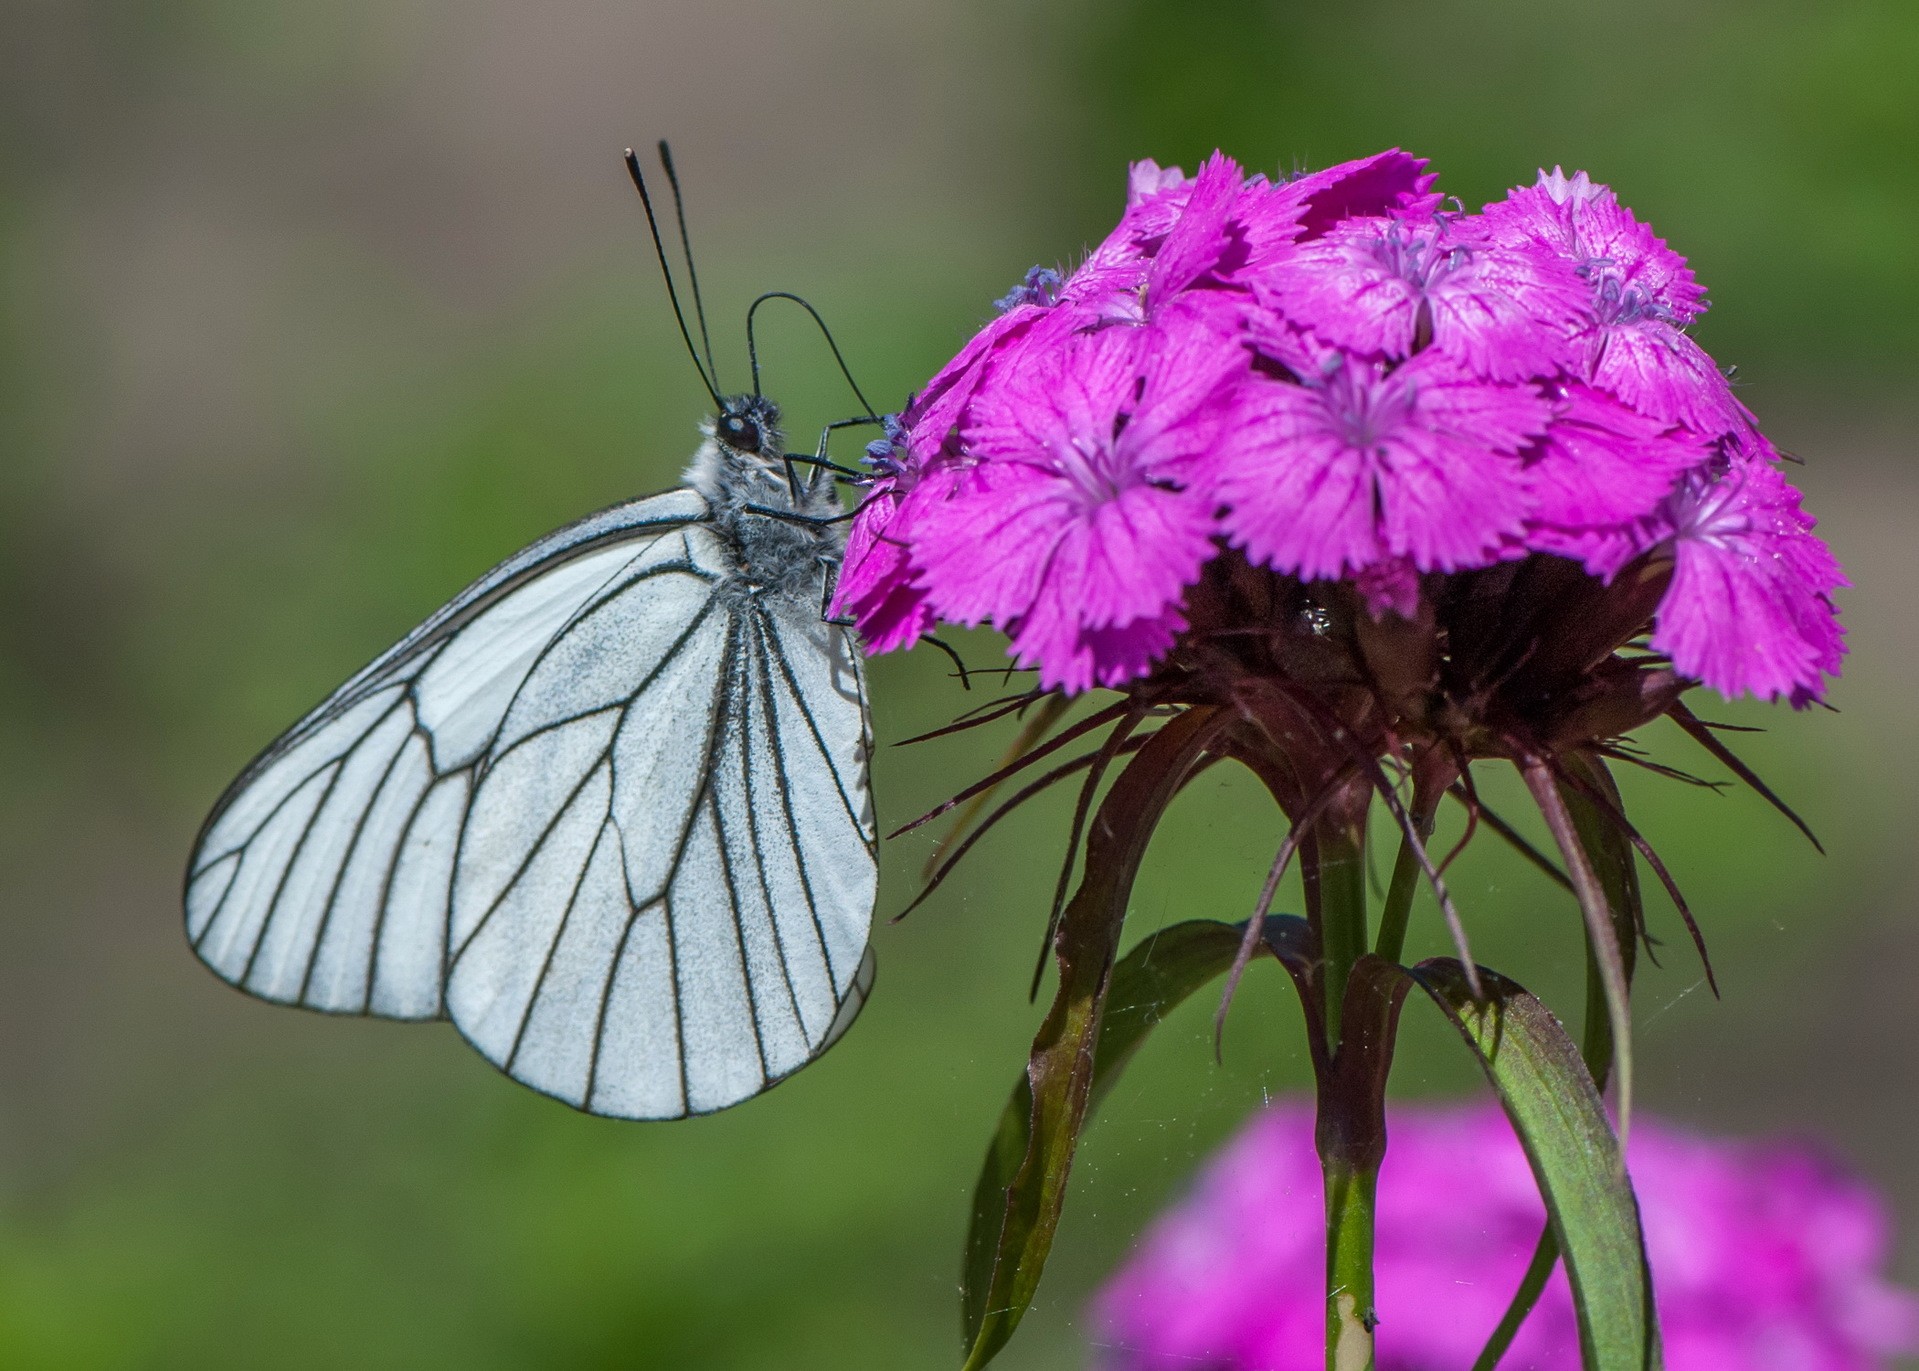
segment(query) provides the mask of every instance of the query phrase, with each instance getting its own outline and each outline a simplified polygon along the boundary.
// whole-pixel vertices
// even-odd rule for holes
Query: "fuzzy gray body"
[[[816,465],[788,463],[775,405],[758,397],[729,398],[722,415],[703,424],[704,440],[685,473],[686,484],[708,501],[713,529],[737,555],[740,571],[732,593],[783,597],[802,594],[821,607],[844,550],[844,525],[832,521],[844,514],[831,475]]]

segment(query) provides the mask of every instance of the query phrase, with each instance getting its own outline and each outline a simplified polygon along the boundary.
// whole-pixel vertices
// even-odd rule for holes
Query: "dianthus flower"
[[[1218,153],[1193,178],[1145,162],[1134,168],[1121,223],[1070,275],[1037,268],[903,414],[901,453],[857,518],[839,598],[877,651],[910,644],[937,619],[1000,625],[1044,685],[1074,691],[1141,680],[1176,653],[1179,592],[1195,589],[1205,563],[1229,555],[1308,584],[1480,569],[1537,555],[1570,558],[1606,582],[1636,557],[1672,583],[1639,625],[1678,675],[1728,693],[1814,701],[1844,651],[1830,593],[1845,582],[1724,375],[1685,331],[1707,304],[1687,264],[1601,184],[1555,171],[1476,214],[1442,209],[1423,162],[1396,150],[1287,182],[1252,176]],[[980,525],[941,509],[946,501],[995,502],[1002,473],[1015,466],[1084,488],[1087,446],[1126,451],[1126,478],[1153,492],[1154,520],[1089,516],[1086,501],[1050,500],[1021,518]],[[1127,439],[1136,388],[1147,383],[1188,403],[1177,424]],[[1010,596],[981,593],[1039,543],[1067,561]],[[1030,399],[1071,379],[1097,353],[1105,390],[1092,408]],[[1091,595],[1073,560],[1108,579]],[[1374,612],[1407,602],[1366,597]]]
[[[1565,1108],[1534,1116],[1506,1081],[1501,1096],[1538,1156],[1620,1162],[1600,1092],[1616,1084],[1618,1117],[1631,1117],[1630,981],[1646,928],[1638,863],[1659,875],[1704,954],[1688,904],[1622,806],[1608,763],[1649,763],[1627,735],[1665,716],[1780,809],[1786,808],[1685,703],[1695,687],[1810,704],[1839,671],[1845,643],[1831,596],[1846,581],[1752,416],[1688,331],[1707,303],[1685,260],[1588,175],[1552,172],[1475,214],[1442,199],[1424,161],[1396,149],[1307,175],[1268,179],[1215,152],[1192,176],[1148,162],[1133,166],[1120,221],[1074,270],[1032,269],[869,450],[872,478],[850,535],[835,601],[875,653],[912,645],[940,622],[999,628],[1037,683],[955,726],[1026,717],[1007,763],[934,814],[1054,759],[954,845],[927,889],[997,820],[1055,782],[1078,776],[1079,798],[1047,930],[1060,986],[982,1177],[964,1288],[972,1367],[1002,1345],[1032,1295],[1100,1069],[1106,998],[1150,1007],[1214,974],[1229,986],[1262,947],[1285,962],[1304,1006],[1317,1084],[1328,1267],[1317,1313],[1331,1365],[1371,1365],[1373,1188],[1386,1147],[1384,1090],[1401,1003],[1417,985],[1461,1028],[1489,1071],[1533,1071]],[[1194,775],[1227,760],[1253,772],[1288,822],[1246,923],[1181,925],[1179,956],[1118,959],[1128,893],[1158,817]],[[1490,829],[1573,893],[1583,919],[1590,996],[1582,1045],[1514,981],[1478,965],[1429,840],[1445,798],[1465,810],[1462,844]],[[1567,1260],[1584,1337],[1616,1340],[1606,1365],[1659,1345],[1644,1281],[1591,1278],[1603,1261],[1644,1260],[1626,1182],[1541,1162],[1540,1187],[1590,1186]],[[1473,775],[1482,762],[1516,767],[1552,841],[1542,854],[1482,803]],[[1450,929],[1459,959],[1398,964],[1422,876]],[[1400,832],[1399,851],[1375,923],[1364,877],[1375,800]],[[1304,918],[1267,917],[1294,857],[1301,869]],[[1102,688],[1116,697],[1072,716],[1075,698]]]
[[[1816,1151],[1783,1143],[1721,1142],[1640,1116],[1628,1152],[1644,1219],[1669,1371],[1872,1371],[1919,1349],[1919,1299],[1885,1279],[1891,1233],[1883,1200]],[[1186,1200],[1160,1218],[1097,1300],[1091,1316],[1097,1365],[1107,1371],[1315,1371],[1321,1366],[1320,1181],[1311,1108],[1289,1102],[1264,1110],[1206,1166]],[[1441,1371],[1472,1365],[1519,1281],[1545,1217],[1526,1159],[1503,1114],[1493,1107],[1426,1107],[1395,1112],[1392,1151],[1381,1173],[1378,1208],[1378,1364],[1382,1371]],[[1576,1371],[1581,1353],[1571,1297],[1562,1272],[1553,1278],[1507,1353],[1507,1366]]]

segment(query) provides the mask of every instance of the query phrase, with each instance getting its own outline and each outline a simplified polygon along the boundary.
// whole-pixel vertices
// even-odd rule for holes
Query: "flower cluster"
[[[1633,1128],[1629,1158],[1644,1217],[1668,1366],[1675,1371],[1747,1371],[1788,1366],[1811,1371],[1869,1371],[1919,1349],[1919,1300],[1883,1279],[1889,1233],[1883,1205],[1868,1189],[1802,1148],[1714,1142],[1639,1117]],[[1100,1365],[1110,1371],[1181,1371],[1198,1366],[1230,1371],[1310,1371],[1323,1365],[1322,1217],[1312,1109],[1291,1103],[1266,1110],[1207,1167],[1190,1199],[1156,1223],[1130,1264],[1104,1289],[1094,1313]],[[1523,1152],[1497,1107],[1403,1109],[1394,1116],[1392,1149],[1380,1175],[1378,1214],[1378,1363],[1383,1371],[1419,1371],[1471,1365],[1521,1278],[1545,1215]],[[1563,1270],[1556,1273],[1505,1359],[1507,1365],[1570,1370],[1580,1365],[1577,1325]]]
[[[938,620],[999,626],[1046,687],[1126,686],[1156,672],[1199,618],[1193,590],[1228,560],[1303,585],[1342,585],[1375,623],[1446,600],[1456,577],[1542,557],[1563,561],[1600,586],[1657,584],[1620,642],[1639,633],[1683,681],[1805,703],[1838,671],[1844,642],[1829,595],[1845,578],[1776,466],[1777,456],[1711,359],[1685,331],[1707,303],[1688,265],[1602,185],[1555,171],[1475,214],[1446,208],[1423,161],[1396,150],[1289,180],[1267,180],[1216,154],[1195,174],[1136,164],[1120,224],[1069,276],[1037,268],[1000,303],[1001,312],[917,395],[874,455],[875,481],[853,528],[836,600],[878,652],[910,644]]]

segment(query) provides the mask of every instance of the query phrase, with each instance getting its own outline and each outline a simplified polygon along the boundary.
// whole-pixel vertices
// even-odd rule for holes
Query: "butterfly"
[[[591,1114],[662,1120],[718,1110],[751,1097],[817,1058],[847,1030],[872,988],[875,961],[867,944],[877,888],[877,838],[866,772],[871,744],[858,642],[823,612],[845,543],[833,466],[786,455],[776,405],[755,392],[722,398],[711,378],[700,369],[716,407],[681,488],[610,507],[546,536],[494,567],[345,683],[259,755],[222,794],[197,838],[185,881],[186,930],[193,949],[216,974],[256,997],[323,1011],[412,1020],[447,1018],[485,1058],[514,1079]],[[628,153],[683,336],[693,348],[639,163]]]

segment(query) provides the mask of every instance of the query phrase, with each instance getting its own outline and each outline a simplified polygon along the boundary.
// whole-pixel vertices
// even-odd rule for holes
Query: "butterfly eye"
[[[758,452],[761,445],[761,437],[758,427],[751,420],[735,415],[725,415],[720,422],[720,437],[728,446],[742,452]]]

